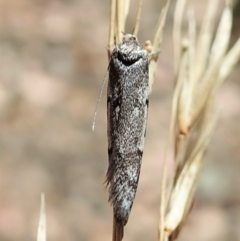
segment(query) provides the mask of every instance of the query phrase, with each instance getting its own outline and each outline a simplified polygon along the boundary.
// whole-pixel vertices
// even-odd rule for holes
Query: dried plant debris
[[[167,0],[167,1],[164,7],[161,11],[158,21],[155,31],[153,40],[152,47],[149,40],[145,44],[146,48],[149,52],[150,49],[149,62],[149,74],[150,92],[155,78],[155,74],[157,65],[157,62],[161,48],[162,41],[163,39],[163,32],[165,24],[167,14],[170,3],[170,0]]]
[[[37,241],[44,241],[48,240],[46,238],[46,221],[45,204],[45,197],[43,192],[41,195],[41,201],[40,214],[38,228],[37,237]]]
[[[218,116],[214,105],[217,91],[240,58],[240,39],[238,39],[234,46],[228,51],[232,24],[232,11],[231,4],[227,2],[222,14],[218,28],[215,37],[214,32],[216,13],[217,0],[210,0],[207,8],[206,15],[203,21],[198,38],[196,38],[196,27],[193,9],[188,9],[187,13],[189,25],[187,36],[183,40],[181,26],[184,8],[187,4],[185,0],[178,0],[176,5],[174,23],[174,50],[175,88],[173,99],[170,132],[173,139],[174,147],[175,169],[175,174],[172,179],[167,179],[166,172],[164,175],[160,210],[159,241],[165,240],[176,240],[191,208],[193,201],[196,188],[204,157]]]

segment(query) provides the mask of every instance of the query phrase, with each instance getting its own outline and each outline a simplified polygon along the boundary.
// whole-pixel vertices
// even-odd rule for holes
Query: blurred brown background
[[[0,241],[24,240],[28,241],[36,239],[41,191],[46,194],[48,240],[89,241],[111,240],[112,212],[107,200],[108,196],[103,184],[107,165],[106,112],[106,87],[99,107],[95,132],[91,131],[93,116],[102,80],[108,66],[107,53],[108,25],[110,10],[110,1],[79,0],[0,0],[0,7],[0,227]],[[193,210],[179,240],[211,241],[232,240],[240,240],[240,97],[240,88],[239,81],[240,69],[238,65],[219,93],[217,104],[220,111],[219,121],[210,145]],[[125,241],[157,240],[157,231],[159,214],[160,174],[163,152],[167,141],[173,88],[172,35],[173,13],[175,1],[173,1],[168,15],[160,59],[152,94],[151,93],[147,135],[141,175],[137,195],[125,233]],[[150,0],[144,2],[139,39],[141,43],[152,38],[156,22],[164,1]],[[198,27],[203,17],[207,1],[190,0],[189,4],[195,8]],[[132,1],[128,23],[127,32],[131,32],[134,25],[137,1]],[[233,39],[240,35],[239,25],[235,24],[233,35]],[[222,0],[219,3],[219,14],[223,4]]]

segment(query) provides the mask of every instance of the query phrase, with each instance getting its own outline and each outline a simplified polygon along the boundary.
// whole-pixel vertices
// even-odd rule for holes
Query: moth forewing
[[[112,53],[109,68],[109,77],[107,102],[108,130],[108,148],[109,164],[106,179],[109,191],[109,200],[113,206],[115,229],[114,227],[113,240],[115,241],[122,240],[123,236],[123,228],[127,222],[135,196],[138,184],[145,138],[147,118],[148,108],[149,80],[148,79],[148,53],[139,43],[135,36],[130,34],[126,34],[123,39],[122,43],[116,46]]]

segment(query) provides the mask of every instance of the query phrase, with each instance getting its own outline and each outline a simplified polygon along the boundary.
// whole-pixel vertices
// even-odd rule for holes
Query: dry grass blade
[[[196,29],[194,16],[192,10],[188,10],[188,20],[189,24],[188,33],[188,39],[181,40],[181,24],[176,23],[177,16],[175,16],[175,27],[174,52],[178,45],[177,53],[173,53],[178,57],[176,69],[176,84],[173,99],[170,132],[174,138],[175,149],[174,150],[176,167],[174,178],[165,186],[162,184],[163,193],[161,195],[161,212],[159,229],[160,233],[160,241],[169,241],[176,240],[191,208],[204,157],[216,122],[217,116],[214,107],[214,103],[218,89],[239,59],[240,57],[240,37],[228,54],[227,52],[230,37],[232,24],[232,10],[227,3],[223,11],[215,39],[213,35],[213,30],[216,12],[216,0],[210,0],[206,17],[203,23],[196,47]],[[186,3],[182,0],[178,0],[176,13],[180,15],[180,23],[182,22],[183,6]],[[170,189],[170,199],[165,195],[165,191]],[[166,177],[162,183],[166,184]],[[212,46],[211,45],[213,37],[214,39]],[[179,46],[181,42],[183,46]]]
[[[131,0],[111,0],[111,6],[110,21],[109,30],[108,49],[108,54],[109,60],[111,55],[111,54],[117,43],[118,45],[122,40],[123,34],[125,31],[125,25],[127,16],[129,11],[130,1]]]
[[[180,67],[177,80],[177,85],[180,80],[182,86],[177,100],[178,104],[177,113],[178,119],[176,125],[177,132],[182,134],[179,135],[180,140],[177,140],[175,152],[176,154],[181,144],[181,143],[188,134],[188,132],[191,126],[192,120],[192,112],[194,92],[195,85],[194,78],[194,73],[195,67],[194,63],[195,57],[195,45],[196,31],[195,20],[193,12],[193,8],[188,10],[189,40],[186,39],[183,41],[182,48],[185,48],[187,50],[182,52],[179,64]]]
[[[166,4],[165,5],[161,11],[156,27],[153,42],[153,46],[152,53],[154,54],[159,53],[163,37],[163,30],[165,25],[166,17],[171,0],[167,0]]]
[[[178,0],[176,4],[174,15],[174,19],[173,34],[173,38],[174,44],[173,42],[174,52],[174,71],[176,75],[177,71],[177,68],[179,64],[180,56],[181,37],[181,33],[182,19],[185,6],[186,2],[186,0]]]
[[[109,60],[111,55],[111,54],[115,46],[114,38],[115,34],[116,15],[116,0],[111,0],[111,4],[110,19],[109,31],[108,48],[108,54]]]
[[[161,177],[161,199],[160,212],[159,233],[159,241],[167,241],[168,237],[164,231],[166,225],[165,224],[165,220],[166,208],[168,204],[170,197],[172,189],[173,181],[172,179],[168,180],[167,175],[166,150],[165,150],[164,154],[164,158],[163,169]],[[178,101],[180,91],[182,87],[184,73],[180,72],[182,73],[180,78],[178,79],[176,87],[174,92],[173,103],[171,120],[170,127],[170,136],[175,135],[175,129],[176,117]],[[186,55],[187,49],[188,46],[184,45],[183,44],[182,53],[182,61],[180,62],[185,62]]]
[[[134,28],[133,35],[137,36],[138,34],[140,23],[141,14],[142,4],[142,0],[139,0],[138,10],[136,18],[135,26]]]
[[[166,210],[166,201],[168,198],[169,190],[167,190],[167,167],[166,154],[166,150],[165,148],[163,166],[161,176],[161,197],[160,202],[161,200],[160,209],[160,218],[158,234],[158,240],[161,241],[164,239],[164,233],[165,221],[164,217]]]
[[[186,214],[187,212],[187,208],[186,203],[190,203],[189,200],[189,194],[191,191],[195,186],[197,175],[200,169],[201,161],[203,153],[202,151],[198,153],[198,154],[193,160],[190,166],[186,170],[186,166],[181,174],[178,179],[178,181],[175,186],[172,192],[169,209],[165,218],[165,231],[169,237],[171,235],[185,219]]]
[[[116,10],[117,16],[117,25],[116,23],[117,35],[116,34],[117,43],[115,44],[119,44],[122,40],[123,35],[125,32],[125,25],[127,16],[129,12],[130,0],[117,0],[117,12]]]
[[[176,128],[178,108],[178,101],[181,89],[182,89],[183,81],[185,74],[184,69],[185,68],[181,67],[176,81],[176,84],[173,96],[172,107],[171,119],[170,124],[170,134],[171,136],[175,136],[176,132]],[[183,44],[182,47],[181,51],[182,51],[181,55],[180,64],[181,66],[185,66],[187,51],[188,46]]]
[[[216,36],[214,40],[213,46],[211,50],[211,53],[210,58],[208,62],[208,66],[206,66],[207,70],[206,71],[203,75],[203,77],[200,84],[201,91],[198,97],[197,103],[194,110],[193,119],[199,118],[198,117],[200,112],[204,105],[207,105],[207,103],[209,99],[209,95],[213,92],[217,82],[220,65],[228,47],[230,37],[232,22],[232,16],[231,9],[227,6],[226,6],[223,12],[221,19]]]
[[[202,24],[199,38],[198,38],[196,58],[196,62],[195,67],[196,65],[195,77],[197,80],[201,77],[203,72],[206,67],[208,57],[210,49],[213,33],[214,26],[216,14],[216,10],[217,10],[216,6],[218,6],[218,0],[210,0],[208,4],[206,16],[205,17]]]
[[[160,201],[161,201],[160,208],[160,212],[159,233],[159,241],[168,241],[168,237],[164,231],[165,227],[165,220],[166,208],[168,204],[170,197],[173,185],[173,179],[168,180],[167,177],[167,173],[166,152],[166,148],[164,152],[164,156],[163,169],[161,175],[161,197]],[[172,112],[170,124],[170,136],[171,136],[175,135],[176,131],[176,121],[177,113],[178,101],[179,95],[182,87],[184,76],[184,74],[181,70],[180,76],[175,87],[172,106]],[[186,57],[187,47],[189,46],[183,45],[182,50],[182,58],[181,62],[184,66],[185,59]]]
[[[179,63],[179,71],[177,81],[177,86],[179,81],[181,82],[181,88],[179,92],[179,95],[177,99],[177,119],[175,124],[175,128],[177,132],[178,137],[175,144],[175,155],[181,148],[182,143],[187,136],[192,124],[192,110],[194,103],[194,92],[196,85],[194,77],[194,71],[195,67],[194,63],[195,55],[195,45],[196,29],[194,16],[192,8],[188,10],[189,33],[189,40],[185,39],[181,47],[186,49],[186,51],[182,51],[181,56]]]
[[[119,44],[121,42],[123,34],[125,31],[126,12],[127,7],[126,6],[126,0],[117,0],[117,12],[116,10],[117,16],[117,21],[116,30],[117,28],[116,35],[116,44]]]
[[[157,63],[158,57],[160,52],[162,40],[163,38],[163,31],[165,24],[166,17],[171,0],[167,0],[167,1],[164,7],[161,11],[156,28],[154,36],[153,43],[151,47],[151,51],[149,59],[149,80],[150,92],[151,92],[153,81],[154,83],[155,74]]]
[[[37,237],[37,241],[46,241],[46,221],[45,204],[45,197],[43,192],[41,195],[41,200],[40,215],[38,228]]]
[[[178,138],[176,139],[175,148],[175,155],[181,149],[181,145],[188,133],[189,127],[191,123],[191,105],[192,107],[191,100],[192,102],[191,94],[192,94],[189,90],[189,43],[186,39],[183,43],[183,47],[181,47],[185,50],[183,51],[180,64],[179,77],[177,81],[178,83],[180,82],[181,87],[178,98],[177,99],[177,108],[176,117],[177,115],[176,124],[176,129]]]
[[[198,86],[199,90],[200,91],[196,92],[195,101],[195,106],[194,104],[192,119],[193,123],[198,119],[201,112],[205,105],[207,105],[209,100],[210,100],[210,96],[214,90],[215,85],[218,78],[219,61],[215,63],[214,64],[214,65],[209,66],[206,73],[204,73],[204,75],[202,79],[202,82],[206,84],[204,85],[200,83],[199,84]]]
[[[226,79],[232,70],[235,65],[236,65],[240,58],[240,37],[232,48],[227,54],[224,59],[221,65],[220,72],[220,76],[219,76],[221,80],[222,80]]]
[[[172,235],[177,228],[184,222],[192,204],[193,199],[193,195],[195,191],[196,187],[196,183],[198,179],[202,164],[202,162],[207,146],[209,142],[216,122],[216,115],[211,111],[211,107],[205,110],[207,112],[202,112],[203,116],[203,122],[199,121],[199,126],[196,127],[197,131],[202,126],[204,127],[200,132],[199,138],[196,144],[192,149],[191,154],[187,158],[188,154],[186,151],[185,155],[181,156],[182,160],[179,162],[184,162],[184,165],[177,179],[173,188],[169,202],[168,210],[165,219],[165,229],[167,236]]]
[[[232,13],[229,7],[227,5],[223,12],[219,26],[211,51],[211,53],[209,63],[210,66],[217,62],[217,61],[221,61],[223,57],[227,50],[230,38],[231,33],[232,21]]]
[[[189,51],[189,83],[190,87],[189,88],[191,93],[193,94],[193,91],[195,87],[196,82],[195,81],[194,74],[195,76],[195,62],[196,52],[195,54],[196,48],[196,22],[193,8],[189,8],[188,11],[188,25]]]

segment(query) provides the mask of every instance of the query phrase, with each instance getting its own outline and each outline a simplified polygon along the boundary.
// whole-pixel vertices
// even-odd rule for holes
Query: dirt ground
[[[48,241],[95,241],[111,240],[112,211],[107,201],[108,197],[103,183],[107,167],[106,110],[106,87],[99,107],[95,133],[91,129],[93,116],[102,81],[108,65],[107,54],[108,25],[110,10],[110,1],[78,0],[1,0],[0,5],[0,191],[0,241],[26,240],[36,240],[41,191],[45,193],[46,199]],[[212,140],[210,144],[199,186],[194,207],[184,228],[179,240],[211,241],[240,240],[240,87],[239,81],[240,65],[238,64],[219,93],[217,104],[220,114],[218,123]],[[159,215],[160,177],[163,152],[167,141],[173,90],[172,31],[174,0],[168,15],[161,54],[152,93],[150,97],[150,103],[147,135],[139,187],[130,218],[125,231],[125,241],[134,241],[157,240],[157,232]],[[141,43],[152,38],[159,13],[163,5],[163,1],[151,0],[144,2],[139,39]],[[203,18],[207,1],[192,0],[188,3],[194,7],[198,26]],[[137,1],[132,1],[131,14],[128,20],[127,32],[131,32],[134,25]],[[235,28],[234,37],[240,36],[239,28]],[[220,0],[219,7],[220,12],[224,1]]]

